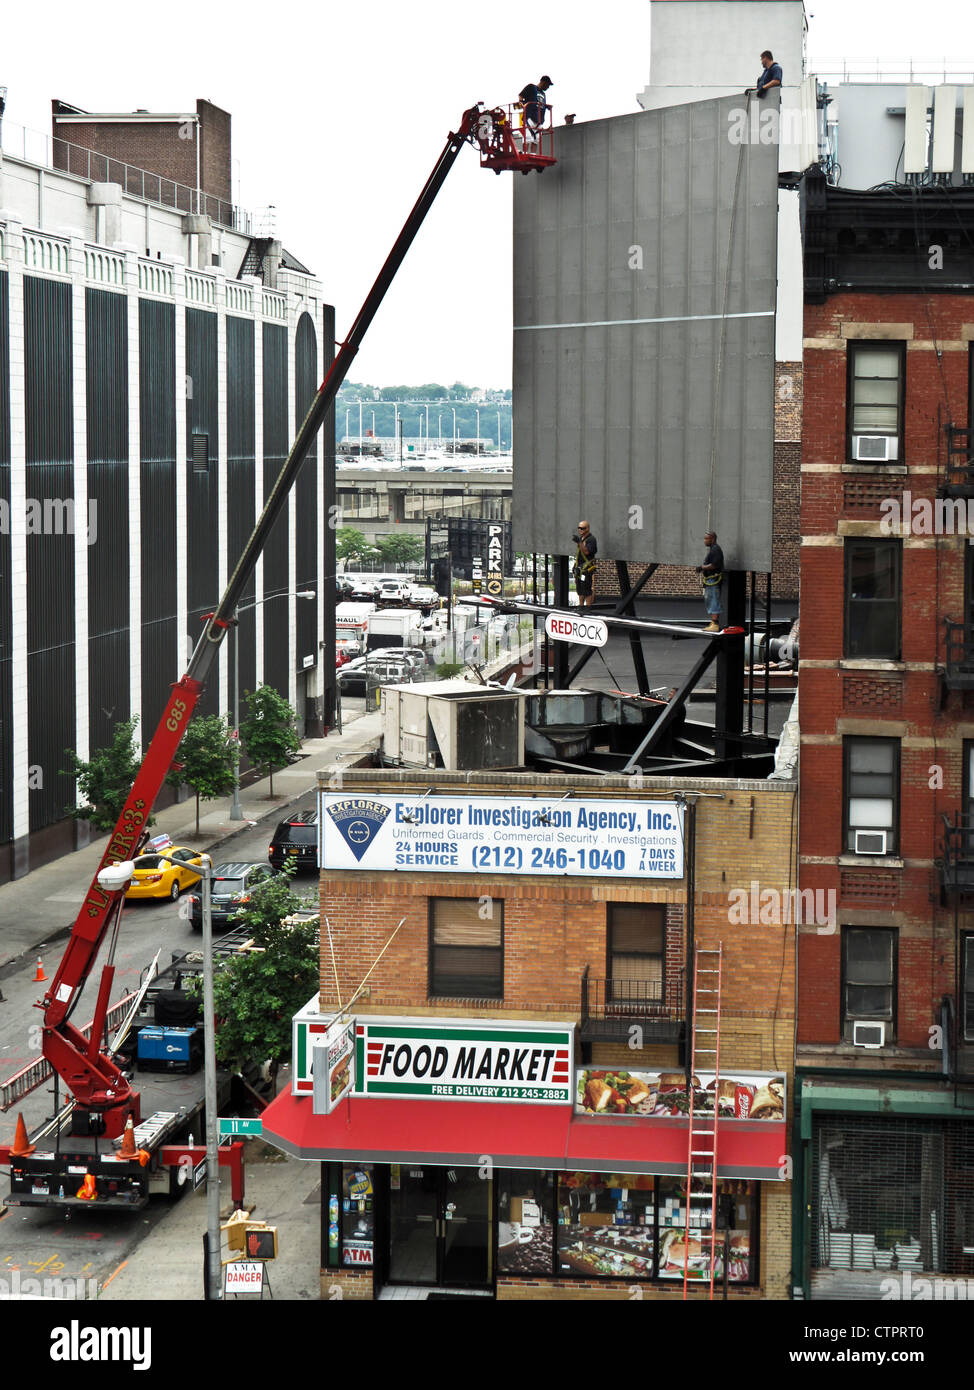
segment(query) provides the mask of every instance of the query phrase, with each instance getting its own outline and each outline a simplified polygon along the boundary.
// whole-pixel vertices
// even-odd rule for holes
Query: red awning
[[[283,1092],[262,1112],[263,1138],[282,1150],[307,1160],[476,1166],[488,1160],[496,1167],[685,1175],[687,1167],[687,1122],[670,1118],[600,1121],[576,1115],[570,1107],[539,1104],[388,1099],[348,1097],[329,1116],[313,1114],[312,1098]],[[782,1181],[787,1132],[784,1122],[729,1120],[720,1123],[718,1177]]]

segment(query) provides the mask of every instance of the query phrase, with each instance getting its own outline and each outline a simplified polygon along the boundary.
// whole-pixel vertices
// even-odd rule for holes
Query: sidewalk
[[[280,819],[291,802],[314,792],[318,769],[353,765],[357,758],[374,748],[381,730],[381,711],[345,718],[343,732],[304,741],[301,756],[294,764],[274,772],[274,799],[269,799],[270,779],[262,779],[241,790],[240,800],[244,821],[230,821],[231,797],[201,803],[199,836],[195,829],[195,797],[157,812],[152,834],[167,833],[174,844],[187,844],[213,851],[259,822]],[[68,932],[97,868],[109,837],[100,834],[91,844],[30,872],[27,876],[0,886],[0,970]]]

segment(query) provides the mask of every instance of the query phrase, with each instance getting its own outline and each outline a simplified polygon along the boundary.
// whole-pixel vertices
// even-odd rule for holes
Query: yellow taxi
[[[135,872],[126,894],[126,899],[166,898],[177,901],[182,890],[200,882],[199,876],[191,872],[188,865],[202,863],[198,852],[185,847],[167,846],[161,852],[144,853],[135,859]],[[172,861],[162,855],[171,856]]]

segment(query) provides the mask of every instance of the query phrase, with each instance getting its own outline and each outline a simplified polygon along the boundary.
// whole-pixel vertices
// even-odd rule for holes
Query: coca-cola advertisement
[[[695,1113],[717,1112],[721,1119],[757,1121],[783,1121],[785,1117],[786,1082],[782,1074],[735,1073],[728,1075],[701,1072],[692,1074],[689,1081],[684,1071],[633,1071],[625,1067],[582,1069],[577,1071],[576,1113],[601,1117],[621,1115],[661,1118],[689,1116],[692,1102]]]

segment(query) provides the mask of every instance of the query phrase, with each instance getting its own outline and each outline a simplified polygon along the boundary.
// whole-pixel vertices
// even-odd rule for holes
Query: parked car
[[[273,871],[267,864],[251,862],[227,862],[215,867],[211,884],[211,912],[214,931],[227,929],[233,925],[231,919],[238,910],[250,900],[250,893],[258,884],[273,876]],[[189,899],[191,906],[191,926],[194,931],[202,931],[202,895],[195,892]]]
[[[379,601],[388,602],[406,602],[409,596],[408,586],[406,582],[398,579],[388,579],[382,581],[379,586],[378,597]]]
[[[427,668],[428,660],[426,651],[422,647],[402,646],[390,646],[376,649],[369,655],[395,661],[401,661],[408,664],[417,677],[421,676]]]
[[[165,853],[173,862],[157,853],[148,853],[138,856],[135,861],[135,872],[125,895],[126,899],[135,900],[150,898],[177,900],[181,891],[200,883],[199,875],[192,873],[186,865],[201,863],[200,853],[191,849],[177,846],[166,848]]]
[[[337,684],[344,695],[365,695],[368,688],[374,688],[381,685],[407,683],[412,681],[414,677],[413,667],[406,661],[383,657],[378,659],[367,657],[348,663],[337,672]]]
[[[268,859],[272,868],[278,871],[289,861],[295,863],[297,869],[317,869],[318,814],[316,809],[305,809],[295,813],[287,819],[278,824],[268,849]]]

